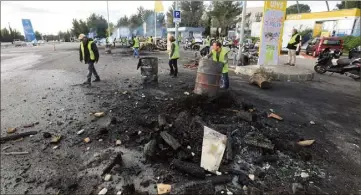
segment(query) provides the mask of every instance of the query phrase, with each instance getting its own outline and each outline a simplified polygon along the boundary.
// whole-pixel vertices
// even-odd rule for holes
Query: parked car
[[[343,40],[339,37],[317,37],[310,41],[306,49],[306,54],[313,54],[311,55],[315,57],[319,56],[322,51],[327,48],[330,48],[330,50],[341,55],[342,55],[343,45]]]
[[[17,47],[24,46],[27,44],[25,42],[20,40],[21,39],[14,39],[13,42],[14,42],[14,46]]]

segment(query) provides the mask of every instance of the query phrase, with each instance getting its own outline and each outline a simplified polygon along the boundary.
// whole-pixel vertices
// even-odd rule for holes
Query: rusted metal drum
[[[105,49],[105,53],[107,54],[111,54],[111,45],[110,44],[106,44]]]
[[[220,81],[222,69],[222,65],[221,64],[209,59],[200,59],[199,63],[195,85],[194,93],[199,95],[203,95],[214,96],[217,94],[220,87]]]

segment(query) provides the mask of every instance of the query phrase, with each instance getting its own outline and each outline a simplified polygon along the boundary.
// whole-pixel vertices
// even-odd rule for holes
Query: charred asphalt
[[[78,62],[77,44],[63,43],[54,52],[49,45],[33,48],[10,48],[1,50],[1,137],[32,131],[38,134],[11,141],[4,141],[1,145],[1,194],[97,194],[105,187],[110,195],[121,191],[125,194],[157,194],[156,183],[172,184],[171,194],[303,194],[361,194],[361,176],[360,84],[345,77],[316,75],[315,81],[302,83],[286,82],[274,82],[272,89],[264,90],[248,84],[247,78],[231,74],[231,89],[214,98],[209,98],[193,94],[195,70],[182,68],[193,56],[192,52],[182,52],[179,78],[171,78],[168,74],[167,55],[163,52],[142,52],[143,56],[154,56],[159,58],[159,86],[144,88],[141,83],[140,73],[136,68],[138,61],[132,57],[130,49],[118,48],[113,50],[111,55],[102,54],[100,62],[96,65],[102,81],[89,87],[79,84],[84,82],[87,66]],[[201,157],[203,130],[205,125],[227,135],[230,140],[220,168],[221,176],[206,172],[199,167]],[[300,146],[296,143],[303,140],[316,140],[310,147]],[[284,117],[282,121],[266,117],[272,112]],[[247,120],[241,113],[250,113],[255,117],[251,120]],[[104,112],[105,116],[98,118],[88,113]],[[9,128],[17,128],[13,134],[6,133]],[[104,180],[107,174],[112,175],[109,181]],[[52,143],[57,136],[61,136],[57,143]],[[29,152],[16,155],[11,152]],[[89,143],[84,142],[84,138],[89,138]],[[118,139],[122,144],[116,145]]]

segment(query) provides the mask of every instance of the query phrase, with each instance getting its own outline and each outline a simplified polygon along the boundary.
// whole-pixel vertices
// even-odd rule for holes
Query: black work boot
[[[100,77],[99,76],[97,77],[92,81],[95,82],[99,82],[100,81]]]
[[[87,78],[87,79],[83,84],[91,85],[91,78]]]

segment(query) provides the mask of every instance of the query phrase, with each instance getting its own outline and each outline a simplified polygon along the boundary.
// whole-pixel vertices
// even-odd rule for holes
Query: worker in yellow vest
[[[209,36],[208,35],[205,41],[205,45],[207,49],[207,53],[208,55],[210,51],[211,41],[211,40]]]
[[[82,34],[79,35],[79,40],[81,40],[79,52],[80,56],[80,62],[83,62],[83,59],[85,63],[88,64],[88,69],[87,80],[83,83],[90,85],[91,83],[91,78],[94,73],[95,79],[93,82],[99,82],[100,80],[100,78],[94,66],[94,63],[97,63],[99,59],[99,54],[98,49],[96,45],[93,41],[88,39],[86,35]]]
[[[285,63],[285,65],[295,66],[296,58],[296,50],[298,46],[299,45],[301,40],[300,41],[300,36],[295,28],[294,30],[293,28],[292,35],[292,36],[287,46],[288,50],[288,63]]]
[[[206,57],[207,58],[208,58],[212,57],[213,61],[219,63],[221,63],[223,67],[222,70],[221,81],[222,79],[222,84],[221,88],[228,89],[229,87],[228,65],[228,54],[229,50],[225,47],[222,47],[222,46],[221,42],[217,42],[219,41],[213,43],[212,50]]]
[[[178,60],[180,56],[179,49],[179,45],[173,35],[169,39],[169,40],[171,43],[171,51],[169,53],[169,59],[170,75],[174,77],[174,78],[177,77],[178,73],[177,60]]]
[[[133,37],[133,51],[134,51],[133,56],[135,59],[135,57],[139,58],[139,50],[140,44],[138,36],[134,36],[136,37]]]
[[[127,38],[126,37],[122,37],[121,39],[122,45],[123,47],[125,45],[126,47],[127,43]]]
[[[146,42],[150,43],[153,43],[153,39],[151,35],[149,38],[148,36],[148,41]]]

